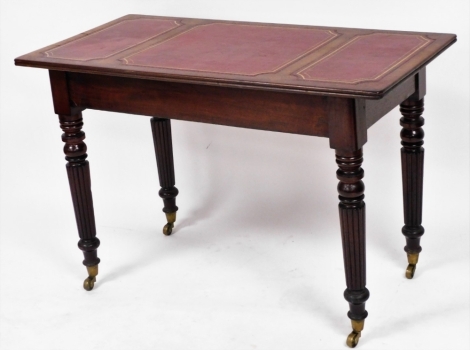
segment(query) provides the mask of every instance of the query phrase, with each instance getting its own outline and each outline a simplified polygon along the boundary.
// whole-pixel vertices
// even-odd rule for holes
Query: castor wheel
[[[167,236],[171,235],[174,227],[174,223],[176,220],[176,212],[171,212],[173,213],[165,213],[167,219],[167,223],[163,228],[163,234]]]
[[[348,336],[346,342],[347,346],[351,348],[355,348],[359,342],[360,336],[361,338],[361,333],[364,327],[364,321],[366,320],[362,319],[364,320],[351,320],[351,323],[353,330]]]
[[[346,344],[347,342],[348,347],[353,348],[355,348],[359,342],[360,336],[361,338],[361,334],[359,331],[359,333],[352,331],[347,338]]]
[[[406,278],[408,279],[412,279],[414,276],[416,269],[416,265],[410,264],[409,264],[406,270]]]
[[[172,223],[167,223],[163,228],[163,234],[167,236],[171,235],[173,227],[174,227],[174,224]]]
[[[420,253],[407,253],[407,257],[409,265],[407,266],[406,273],[406,278],[408,279],[412,279],[414,276],[416,270],[416,266],[418,262],[419,254]]]
[[[93,289],[94,285],[95,281],[96,283],[96,278],[94,277],[89,277],[84,280],[83,286],[85,290],[90,291]]]
[[[89,276],[84,280],[83,284],[83,288],[88,291],[91,291],[94,287],[94,285],[96,281],[96,277],[98,273],[98,265],[93,265],[95,266],[86,266]]]

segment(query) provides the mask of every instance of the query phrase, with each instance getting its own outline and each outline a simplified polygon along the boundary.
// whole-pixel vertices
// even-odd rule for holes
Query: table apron
[[[69,103],[77,107],[150,116],[256,129],[325,137],[328,137],[328,114],[327,97],[297,93],[285,93],[281,92],[179,83],[68,72],[66,76],[68,89]]]

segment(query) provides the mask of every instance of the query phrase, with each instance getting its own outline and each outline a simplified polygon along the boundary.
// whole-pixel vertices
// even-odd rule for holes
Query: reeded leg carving
[[[96,233],[89,166],[86,153],[87,149],[86,144],[82,141],[86,138],[84,132],[81,130],[83,125],[82,116],[80,112],[74,115],[59,115],[60,126],[63,131],[62,139],[65,143],[64,150],[67,162],[66,166],[73,203],[77,226],[80,239],[77,246],[83,251],[84,257],[83,264],[86,266],[89,276],[84,282],[83,287],[89,291],[93,289],[98,271],[98,265],[100,260],[97,256],[97,249],[101,243],[96,237]]]
[[[178,190],[175,186],[175,181],[173,157],[171,131],[171,124],[169,119],[165,119],[154,117],[151,120],[151,124],[155,150],[159,177],[159,181],[161,188],[159,192],[160,197],[163,199],[164,205],[163,211],[166,215],[167,223],[162,230],[165,235],[170,235],[172,232],[176,218],[176,212],[178,209],[175,198],[178,194]]]
[[[364,184],[362,180],[364,173],[361,167],[363,159],[362,154],[362,149],[350,152],[336,150],[336,161],[338,165],[337,176],[339,180],[338,189],[340,203],[339,208],[344,263],[347,288],[344,293],[344,297],[349,304],[350,310],[347,315],[351,320],[353,330],[347,339],[347,346],[354,347],[358,344],[364,325],[364,321],[368,314],[365,308],[365,303],[369,297],[369,292],[366,287],[366,265],[365,242],[365,221]]]
[[[404,219],[405,224],[402,229],[402,233],[406,236],[406,245],[404,249],[407,255],[409,265],[406,270],[406,277],[409,279],[413,278],[418,260],[419,254],[422,249],[420,245],[420,238],[425,233],[422,224],[423,167],[424,159],[424,153],[423,144],[424,132],[422,128],[424,121],[422,114],[424,110],[424,99],[416,100],[411,97],[400,104],[400,111],[403,116],[400,120],[400,123],[403,128],[400,134],[403,146],[401,150],[402,170],[403,187]]]

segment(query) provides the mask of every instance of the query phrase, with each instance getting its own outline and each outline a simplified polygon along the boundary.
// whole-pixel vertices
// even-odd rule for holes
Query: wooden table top
[[[457,40],[455,34],[445,34],[376,30],[224,21],[135,15],[128,15],[73,37],[15,59],[15,65],[43,68],[55,70],[191,83],[293,91],[300,91],[306,93],[337,95],[349,97],[380,98],[392,88],[427,64]]]

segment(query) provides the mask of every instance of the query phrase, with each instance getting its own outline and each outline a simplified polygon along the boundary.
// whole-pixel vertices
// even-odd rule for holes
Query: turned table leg
[[[366,258],[365,235],[365,219],[364,184],[362,180],[364,172],[361,167],[363,159],[362,156],[362,149],[355,151],[342,151],[336,150],[336,161],[338,165],[337,176],[339,180],[338,189],[340,203],[339,204],[339,212],[343,250],[343,254],[347,288],[344,293],[344,297],[348,301],[350,308],[348,316],[351,320],[353,331],[347,338],[347,346],[354,347],[358,344],[364,325],[364,321],[368,314],[365,308],[365,303],[369,297],[369,292],[366,286]]]
[[[81,111],[71,115],[65,115],[59,114],[60,127],[63,130],[62,139],[65,143],[64,150],[67,162],[66,167],[71,192],[78,231],[80,239],[77,246],[83,251],[84,257],[83,263],[86,267],[88,271],[89,277],[85,279],[83,286],[88,291],[92,290],[98,273],[98,265],[100,260],[97,256],[97,249],[100,245],[100,241],[96,236],[96,231],[91,188],[89,165],[87,159],[87,149],[86,145],[83,141],[85,138],[85,133],[81,130],[83,125]]]
[[[402,147],[401,152],[402,168],[403,190],[404,214],[404,224],[402,231],[406,238],[406,243],[405,250],[407,254],[409,264],[406,271],[406,277],[409,279],[413,278],[418,260],[419,254],[422,249],[420,245],[420,238],[425,233],[422,224],[423,167],[424,157],[423,140],[424,136],[424,132],[422,128],[424,121],[422,114],[424,110],[424,99],[417,99],[412,96],[400,104],[400,111],[403,116],[400,120],[400,123],[403,128],[400,134]]]
[[[163,211],[166,214],[167,222],[163,229],[163,233],[169,236],[172,232],[176,218],[176,212],[178,209],[175,198],[178,194],[178,190],[175,186],[175,181],[173,157],[171,130],[171,123],[169,119],[153,117],[151,120],[151,125],[159,177],[159,181],[161,188],[159,192],[160,197],[163,199],[164,206]]]

